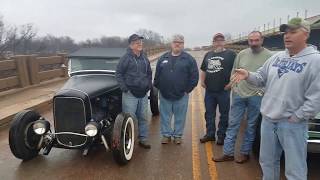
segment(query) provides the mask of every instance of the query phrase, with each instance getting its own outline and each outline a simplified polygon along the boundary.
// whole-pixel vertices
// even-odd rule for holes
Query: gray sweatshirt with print
[[[287,119],[291,117],[296,121],[307,120],[314,117],[318,113],[320,112],[320,53],[312,46],[308,46],[297,54],[291,57],[290,56],[287,50],[276,53],[266,61],[264,65],[255,72],[250,72],[247,81],[248,82],[258,87],[265,87],[265,93],[261,105],[261,114],[274,120]]]

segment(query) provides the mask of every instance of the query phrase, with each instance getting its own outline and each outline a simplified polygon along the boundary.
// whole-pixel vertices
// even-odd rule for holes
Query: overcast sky
[[[103,35],[108,36],[119,36],[126,37],[141,28],[149,29],[157,32],[165,37],[169,37],[173,34],[180,33],[184,35],[187,46],[200,46],[210,44],[212,36],[216,32],[230,33],[235,36],[252,30],[269,22],[273,27],[273,19],[277,19],[276,23],[279,24],[279,19],[281,16],[283,22],[287,20],[287,15],[296,16],[297,10],[304,18],[304,10],[308,9],[308,16],[316,15],[320,14],[320,0],[233,0],[0,0],[0,13],[3,17],[6,23],[20,25],[28,23],[33,23],[37,30],[39,35],[52,34],[58,36],[69,36],[73,38],[77,41],[85,40],[89,38],[98,38]]]

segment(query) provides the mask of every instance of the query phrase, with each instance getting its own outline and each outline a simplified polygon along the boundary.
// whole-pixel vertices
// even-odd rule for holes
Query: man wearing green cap
[[[265,94],[262,100],[261,109],[261,113],[263,117],[261,129],[260,163],[263,173],[263,180],[276,180],[280,179],[280,158],[283,151],[285,156],[285,175],[288,180],[307,180],[307,162],[306,164],[307,152],[308,126],[307,123],[308,119],[313,118],[320,110],[320,76],[319,72],[320,68],[320,54],[314,46],[308,46],[306,42],[309,36],[310,30],[310,26],[308,22],[300,18],[293,18],[286,24],[280,25],[280,31],[284,33],[284,42],[286,50],[273,55],[257,72],[249,72],[243,69],[235,69],[236,72],[232,78],[232,82],[237,83],[244,80],[253,85],[260,87],[265,87]]]

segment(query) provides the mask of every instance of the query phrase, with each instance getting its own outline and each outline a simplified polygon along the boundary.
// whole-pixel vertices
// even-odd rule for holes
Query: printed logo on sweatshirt
[[[272,65],[274,67],[278,67],[278,75],[280,79],[284,74],[285,74],[291,71],[298,73],[301,73],[306,65],[308,63],[299,63],[290,59],[291,58],[285,58],[281,59],[278,57]]]
[[[222,69],[223,71],[223,67],[221,65],[221,61],[225,60],[224,59],[223,57],[210,57],[212,58],[208,59],[208,63],[207,72],[210,73],[216,73],[221,71]]]

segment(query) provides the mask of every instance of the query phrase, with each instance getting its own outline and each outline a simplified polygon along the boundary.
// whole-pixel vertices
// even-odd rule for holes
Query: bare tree
[[[89,39],[85,41],[80,43],[80,46],[83,47],[95,47],[110,48],[127,47],[128,43],[127,44],[127,39],[119,37],[120,36],[113,36],[109,37],[105,36],[103,36],[99,39],[93,39],[91,40]]]
[[[143,29],[139,29],[136,33],[145,38],[144,42],[145,46],[155,46],[162,45],[164,42],[163,36],[162,36],[158,33],[151,30]]]
[[[27,43],[31,41],[36,35],[36,32],[32,24],[26,24],[18,27],[13,25],[14,26],[6,26],[3,21],[3,17],[0,17],[0,56],[4,56],[4,55],[6,51],[11,51],[12,54],[15,54],[16,50],[22,51],[26,51]]]
[[[1,15],[0,17],[0,57],[5,55],[6,53],[10,53],[10,55],[21,54],[29,54],[50,55],[55,54],[58,52],[64,52],[69,53],[74,51],[81,47],[97,47],[110,48],[123,47],[123,48],[128,46],[128,39],[118,36],[103,36],[99,38],[92,39],[88,39],[77,44],[72,38],[67,36],[58,37],[49,34],[45,36],[39,37],[35,36],[37,35],[35,28],[32,24],[27,24],[20,26],[12,25],[10,26],[5,24]],[[155,46],[164,45],[165,42],[163,37],[158,33],[151,30],[144,29],[140,29],[135,33],[139,34],[145,38],[144,43],[145,47],[151,47]]]
[[[232,38],[232,37],[231,33],[227,33],[229,32],[225,33],[224,34],[226,42],[227,41],[231,40]]]
[[[40,55],[50,55],[55,54],[58,52],[68,52],[66,53],[72,52],[78,49],[79,47],[74,41],[71,37],[68,36],[56,37],[52,35],[48,34],[47,36],[35,38],[33,41],[32,40],[28,47],[29,52],[34,53],[36,53]]]
[[[15,52],[27,54],[29,49],[29,45],[31,44],[32,40],[36,35],[37,34],[35,29],[34,28],[32,24],[25,24],[27,25],[23,25],[19,28],[18,29],[19,32],[17,37],[19,38],[15,39],[14,40],[14,45],[15,49],[11,50],[15,53]]]
[[[102,47],[126,47],[127,45],[127,39],[119,37],[120,36],[116,36],[108,37],[104,36],[100,38],[100,40]]]

